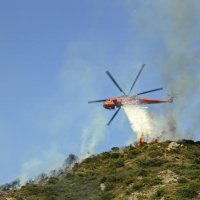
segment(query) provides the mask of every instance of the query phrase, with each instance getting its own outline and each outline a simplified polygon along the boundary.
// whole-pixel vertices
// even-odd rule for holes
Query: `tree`
[[[73,154],[69,154],[67,158],[65,160],[63,166],[65,169],[68,168],[72,167],[76,162],[77,162],[78,158],[77,156]]]

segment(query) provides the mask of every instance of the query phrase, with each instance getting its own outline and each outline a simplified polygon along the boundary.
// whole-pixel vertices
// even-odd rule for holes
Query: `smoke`
[[[83,129],[82,137],[81,150],[81,159],[83,159],[95,153],[97,148],[97,146],[104,138],[106,133],[106,129],[105,123],[106,125],[106,120],[102,112],[100,110],[98,111],[97,112],[95,117],[94,115],[94,118],[89,127]]]
[[[163,114],[154,113],[147,109],[146,107],[140,106],[124,105],[123,107],[126,114],[131,125],[132,131],[136,134],[138,141],[142,134],[144,135],[146,141],[149,142],[154,139],[159,139],[159,141],[170,140],[177,140],[182,138],[176,133],[178,132],[176,126],[176,121],[171,117],[166,118],[168,117],[161,115]]]
[[[164,84],[167,89],[169,94],[176,97],[173,104],[163,109],[162,114],[154,113],[148,113],[142,109],[137,110],[129,109],[125,109],[126,112],[131,122],[133,117],[130,113],[141,115],[146,117],[145,120],[147,128],[151,126],[152,131],[157,130],[161,127],[162,136],[163,138],[174,139],[184,138],[193,139],[197,138],[197,135],[200,128],[200,124],[198,123],[200,114],[199,108],[200,104],[199,100],[200,96],[200,91],[199,87],[200,83],[200,51],[198,46],[199,40],[200,28],[198,24],[200,18],[199,14],[200,2],[195,0],[190,1],[186,0],[178,0],[174,1],[171,0],[167,1],[154,1],[154,3],[148,1],[128,1],[129,6],[134,7],[137,2],[138,10],[130,10],[132,21],[137,27],[137,31],[144,41],[149,42],[155,42],[156,47],[152,47],[152,51],[147,54],[147,59],[153,62],[157,65],[157,69],[161,74]],[[138,126],[134,125],[135,131]],[[148,118],[152,118],[150,122]],[[150,132],[148,128],[147,133]]]
[[[25,162],[22,166],[20,177],[19,176],[21,186],[25,184],[30,179],[34,178],[45,171],[46,172],[50,172],[50,170],[59,168],[63,162],[65,158],[65,155],[60,152],[58,147],[56,146],[58,145],[53,145],[51,148],[46,151],[43,152],[41,156],[41,158],[36,157],[31,159],[31,160]]]

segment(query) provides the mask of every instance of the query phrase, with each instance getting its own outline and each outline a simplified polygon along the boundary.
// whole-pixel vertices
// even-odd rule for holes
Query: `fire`
[[[140,147],[144,145],[145,144],[147,144],[147,142],[145,142],[145,137],[143,131],[139,139],[140,140],[136,143],[136,147]],[[154,139],[150,142],[148,143],[150,144],[154,144],[158,143],[158,139],[156,138]]]
[[[150,144],[154,144],[158,143],[158,139],[153,139],[150,143]]]
[[[136,145],[136,147],[140,147],[143,146],[145,142],[144,133],[142,131],[142,133],[139,140]]]

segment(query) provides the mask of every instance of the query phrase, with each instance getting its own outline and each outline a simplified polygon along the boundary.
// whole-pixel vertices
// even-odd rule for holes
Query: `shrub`
[[[149,172],[147,170],[143,170],[142,168],[142,170],[138,172],[138,176],[143,176],[141,177],[147,176]]]
[[[195,144],[199,145],[200,143],[200,141],[196,141]]]
[[[132,152],[128,152],[127,157],[128,159],[132,159],[135,158],[135,154]]]
[[[131,185],[129,184],[133,183],[133,179],[134,178],[130,177],[126,179],[125,184],[127,185]]]
[[[113,182],[106,182],[105,187],[106,185],[105,191],[110,191],[114,189],[115,185]]]
[[[195,198],[198,194],[196,191],[190,188],[180,188],[182,189],[178,189],[177,192],[178,196],[182,197],[183,198]]]
[[[65,160],[63,166],[65,168],[71,166],[75,163],[77,162],[78,158],[77,156],[73,154],[69,154],[67,158]]]
[[[132,188],[134,189],[132,190],[138,190],[142,188],[144,186],[142,182],[138,182],[134,184]]]
[[[197,164],[200,164],[200,158],[198,158],[193,161]]]
[[[73,167],[73,171],[74,171],[78,169],[79,165],[78,163],[75,163]]]
[[[91,157],[89,157],[85,159],[82,163],[92,163],[93,162],[93,158]]]
[[[17,199],[15,200],[24,200],[24,198],[20,196],[15,198]]]
[[[114,167],[119,168],[124,166],[124,161],[122,160],[118,160],[114,162],[113,165]]]
[[[142,167],[148,167],[146,166],[151,167],[156,167],[160,166],[166,162],[166,160],[157,158],[152,159],[148,159],[142,158],[144,159],[137,160],[137,164]]]
[[[143,185],[154,186],[152,185],[157,185],[162,183],[162,180],[159,178],[155,177],[155,178],[150,177],[146,177],[142,179],[142,181]]]
[[[185,139],[181,141],[181,143],[186,144],[194,144],[196,143],[192,140],[187,140]]]
[[[135,148],[132,150],[129,151],[135,155],[139,155],[142,151],[142,150],[138,148]]]
[[[107,182],[118,182],[119,180],[119,178],[115,175],[108,175],[108,176],[101,178],[105,181],[104,182],[106,181]]]
[[[188,181],[185,177],[181,177],[177,180],[179,181],[177,182],[182,184],[183,183],[187,183]]]
[[[106,176],[104,176],[100,179],[100,183],[104,183],[106,180],[107,179]]]
[[[49,184],[56,184],[57,183],[59,179],[56,177],[50,177],[48,181]]]
[[[111,154],[110,152],[103,152],[101,155],[103,160],[104,159],[110,158]]]
[[[40,188],[37,186],[39,185],[31,184],[29,185],[28,185],[24,188],[28,194],[33,195],[38,195],[36,194],[40,193]]]
[[[148,153],[149,157],[153,158],[162,156],[164,154],[160,151],[152,151]]]
[[[128,146],[129,150],[133,150],[137,148],[132,145],[130,145]]]
[[[101,194],[100,197],[101,200],[112,200],[114,198],[114,194],[110,192],[105,192]]]
[[[120,154],[118,153],[112,153],[111,156],[111,158],[118,159],[116,158],[120,158]]]
[[[114,151],[118,151],[119,149],[119,147],[112,147],[111,150]]]
[[[165,189],[163,188],[159,188],[156,192],[155,197],[159,198],[162,197],[167,193]]]

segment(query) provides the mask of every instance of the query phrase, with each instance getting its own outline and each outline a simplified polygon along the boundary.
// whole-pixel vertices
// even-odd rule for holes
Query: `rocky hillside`
[[[120,149],[114,146],[110,152],[104,152],[99,155],[89,157],[80,163],[76,163],[72,169],[73,170],[65,170],[64,174],[49,177],[45,177],[43,181],[38,183],[32,182],[28,183],[20,189],[3,192],[1,194],[0,199],[6,200],[111,200],[135,200],[150,199],[154,200],[158,199],[167,200],[200,199],[200,142],[185,141],[173,142],[169,141],[161,143],[151,144],[145,144],[139,148],[130,146]]]

